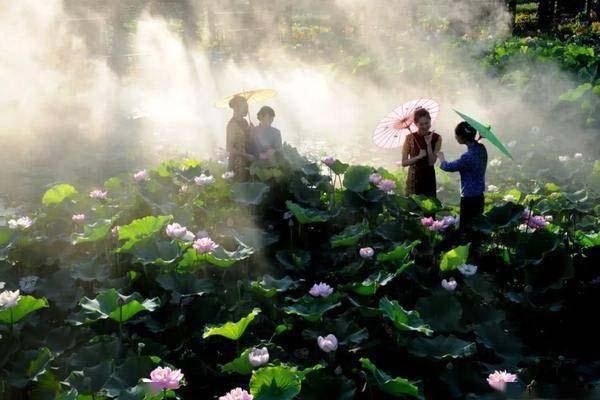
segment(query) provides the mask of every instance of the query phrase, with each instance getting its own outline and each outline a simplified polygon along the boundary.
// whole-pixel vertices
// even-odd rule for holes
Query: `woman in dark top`
[[[431,124],[431,118],[429,112],[424,109],[417,109],[414,114],[414,121],[418,128],[417,132],[409,134],[405,139],[402,151],[402,167],[409,167],[406,183],[405,193],[407,197],[413,194],[431,197],[436,197],[436,179],[434,165],[442,144],[442,140],[441,136],[434,132],[430,132]]]
[[[235,179],[239,181],[245,181],[249,179],[249,166],[254,158],[248,151],[251,127],[244,117],[248,114],[248,104],[246,99],[240,96],[236,96],[229,102],[229,106],[233,109],[233,116],[227,125],[226,136],[226,149],[229,155],[229,170],[233,171],[235,175]]]

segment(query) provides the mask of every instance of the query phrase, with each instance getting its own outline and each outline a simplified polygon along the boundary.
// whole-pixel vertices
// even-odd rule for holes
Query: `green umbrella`
[[[456,113],[474,128],[485,138],[494,145],[504,154],[512,160],[513,158],[508,150],[494,134],[492,130],[491,126],[487,126],[464,114],[456,110],[454,110]]]

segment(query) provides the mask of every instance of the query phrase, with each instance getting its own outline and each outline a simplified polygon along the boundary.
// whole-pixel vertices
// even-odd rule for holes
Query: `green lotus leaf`
[[[281,293],[286,291],[297,287],[298,283],[288,276],[278,280],[269,275],[265,275],[262,279],[258,281],[254,281],[250,283],[250,287],[258,293],[266,297],[274,297],[277,293]]]
[[[469,254],[470,244],[465,245],[456,247],[451,250],[444,253],[441,260],[440,267],[441,271],[449,271],[457,269],[459,266],[464,265],[467,261]]]
[[[440,359],[452,359],[472,356],[476,351],[476,344],[473,342],[466,342],[451,335],[449,336],[438,336],[432,339],[424,338],[417,338],[412,341],[408,347],[408,351],[412,354],[418,357]]]
[[[419,389],[416,385],[416,382],[412,382],[407,379],[399,377],[393,378],[391,376],[380,370],[367,358],[361,358],[360,361],[362,368],[371,373],[372,378],[380,389],[382,392],[398,397],[409,396],[420,399],[423,399]]]
[[[84,243],[94,242],[105,239],[111,229],[112,225],[112,219],[102,219],[92,224],[84,225],[84,233],[74,233],[72,236],[72,241],[73,245]]]
[[[373,168],[366,166],[350,166],[346,171],[344,175],[343,184],[347,189],[353,192],[362,192],[367,191],[370,187],[369,177],[373,172]]]
[[[27,295],[25,296],[20,296],[20,298],[15,306],[11,308],[0,308],[0,322],[7,324],[16,323],[31,313],[42,308],[49,307],[48,302],[44,297],[39,299],[32,296]]]
[[[369,233],[369,229],[368,224],[364,223],[347,226],[343,231],[338,234],[332,236],[330,241],[332,248],[341,247],[355,246],[362,237]]]
[[[418,312],[416,311],[406,311],[396,300],[391,301],[385,297],[380,299],[379,306],[379,310],[382,311],[385,316],[391,320],[396,328],[400,330],[417,332],[422,333],[428,336],[432,335],[433,331],[422,321]]]
[[[287,208],[291,211],[294,216],[300,224],[308,224],[312,223],[325,222],[329,220],[330,216],[329,212],[312,209],[304,208],[293,202],[288,200],[286,203]]]
[[[240,356],[228,363],[221,366],[221,372],[226,373],[236,373],[242,375],[250,375],[254,369],[249,360],[249,355],[253,348],[248,348],[242,352]]]
[[[216,326],[206,326],[204,330],[203,337],[205,339],[211,336],[216,336],[214,335],[222,336],[231,340],[238,340],[244,333],[249,325],[261,311],[259,308],[255,308],[252,312],[245,317],[236,322],[226,322],[225,324]]]
[[[89,321],[93,321],[99,319],[110,319],[117,322],[126,322],[142,311],[146,311],[151,312],[160,306],[160,302],[158,298],[148,299],[142,299],[140,295],[136,293],[128,296],[121,295],[116,289],[109,289],[99,293],[95,299],[90,299],[85,297],[81,300],[80,304],[85,313],[89,315]],[[121,302],[122,306],[119,305]]]
[[[45,206],[56,205],[62,203],[66,199],[71,197],[77,194],[77,190],[72,186],[68,184],[58,184],[47,190],[44,194],[42,198],[42,202]]]
[[[301,298],[296,300],[290,299],[293,303],[293,304],[284,308],[284,311],[288,314],[297,315],[311,322],[315,322],[321,319],[326,312],[335,308],[341,305],[339,293],[335,293],[327,297],[314,297],[306,295]]]
[[[126,242],[117,250],[121,252],[131,249],[135,244],[143,240],[150,238],[162,230],[166,224],[172,220],[172,216],[168,215],[163,216],[149,216],[134,220],[130,224],[121,226],[119,232],[119,239]]]

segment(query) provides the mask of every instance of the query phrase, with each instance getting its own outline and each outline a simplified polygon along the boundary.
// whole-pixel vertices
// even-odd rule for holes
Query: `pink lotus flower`
[[[253,396],[246,391],[247,390],[243,390],[240,388],[235,388],[225,395],[220,397],[219,396],[219,400],[253,400]]]
[[[375,185],[379,184],[383,178],[382,177],[379,173],[372,173],[369,178],[369,182]]]
[[[194,181],[197,185],[202,186],[208,185],[214,183],[215,179],[214,178],[212,175],[208,175],[202,174],[199,176],[194,178]]]
[[[322,162],[329,167],[330,167],[334,164],[336,160],[334,157],[330,156],[326,156],[321,159]]]
[[[204,237],[195,241],[193,245],[194,249],[196,249],[197,253],[200,254],[209,253],[215,250],[218,246],[210,237]]]
[[[446,227],[446,226],[443,221],[439,220],[435,220],[429,228],[432,231],[441,231],[445,229]]]
[[[318,284],[314,284],[312,288],[310,289],[309,294],[315,297],[328,297],[332,292],[333,294],[334,289],[328,285],[322,282]]]
[[[433,224],[435,220],[434,221],[433,217],[427,217],[421,219],[421,225],[425,227],[431,227]]]
[[[89,193],[89,197],[95,199],[101,200],[105,200],[107,197],[107,192],[105,191],[98,190],[94,190]]]
[[[578,160],[583,158],[583,154],[581,153],[575,153],[574,155],[574,159],[578,159]]]
[[[338,345],[338,341],[336,337],[332,334],[330,334],[325,337],[323,337],[319,336],[317,339],[318,345],[321,349],[322,350],[327,353],[337,350]]]
[[[442,287],[448,291],[453,291],[456,289],[457,285],[457,283],[455,279],[453,278],[449,278],[448,280],[444,279],[442,280],[441,285]]]
[[[521,216],[523,220],[529,228],[534,229],[540,229],[544,228],[548,225],[548,221],[545,216],[535,215],[531,213],[529,209],[525,209]]]
[[[72,219],[75,223],[80,224],[84,222],[86,218],[85,214],[74,214],[72,217]]]
[[[265,347],[261,349],[257,348],[253,348],[248,357],[249,359],[250,364],[254,367],[259,367],[269,362],[269,354],[268,349]]]
[[[148,173],[146,170],[142,170],[137,172],[133,175],[133,177],[136,182],[140,182],[149,180],[150,178]]]
[[[114,226],[111,230],[112,237],[117,238],[119,237],[120,227],[120,226],[116,225],[118,226]]]
[[[153,390],[155,391],[172,390],[180,388],[180,383],[184,376],[179,369],[173,370],[169,367],[161,368],[163,367],[158,367],[150,373],[150,379],[144,378],[142,382],[149,383]]]
[[[363,258],[365,259],[373,257],[374,253],[374,249],[370,247],[364,247],[359,250],[359,255]]]
[[[232,171],[228,171],[222,174],[222,178],[226,180],[232,179],[235,175],[236,174]]]
[[[394,180],[388,179],[382,179],[377,185],[378,189],[384,192],[388,193],[392,191],[396,188],[396,183]]]
[[[165,231],[167,236],[171,238],[175,238],[182,239],[186,234],[188,232],[186,227],[181,226],[178,222],[173,224],[168,224]]]
[[[512,383],[517,381],[517,375],[513,374],[507,373],[507,371],[494,371],[494,373],[490,374],[487,381],[490,386],[496,390],[503,392],[506,390],[506,383]]]

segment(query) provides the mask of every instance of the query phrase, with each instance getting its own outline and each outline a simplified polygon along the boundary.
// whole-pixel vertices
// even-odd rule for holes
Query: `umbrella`
[[[260,102],[274,97],[278,94],[275,90],[271,89],[254,89],[256,90],[251,90],[239,92],[223,98],[216,102],[214,106],[221,108],[227,108],[229,105],[229,101],[236,96],[240,96],[246,98],[250,102]]]
[[[495,135],[492,131],[491,126],[487,126],[460,112],[456,110],[454,110],[461,118],[469,124],[480,133],[480,135],[486,139],[491,143],[496,146],[499,150],[509,158],[513,161],[513,158],[509,151]]]
[[[417,131],[418,128],[414,122],[414,114],[416,110],[422,108],[427,110],[430,114],[433,122],[436,118],[439,112],[439,104],[433,100],[420,98],[404,104],[396,108],[378,123],[373,134],[373,141],[375,145],[386,149],[395,148],[401,146],[404,139],[408,134]]]

